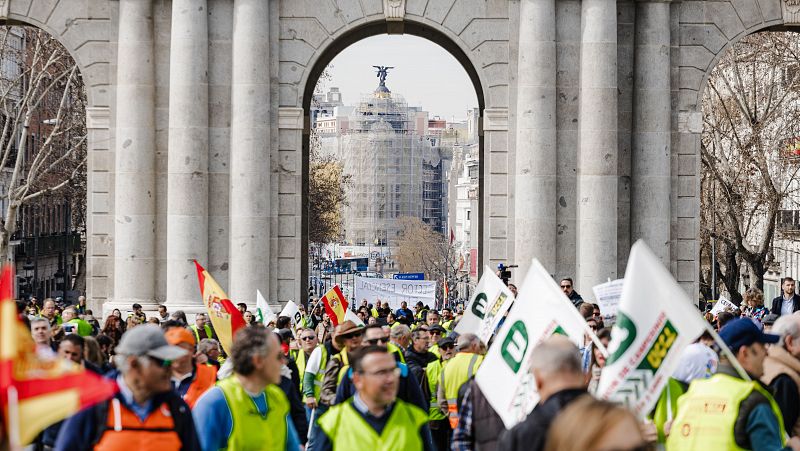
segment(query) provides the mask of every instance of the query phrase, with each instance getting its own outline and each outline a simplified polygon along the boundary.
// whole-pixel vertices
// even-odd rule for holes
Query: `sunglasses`
[[[567,288],[571,288],[571,285],[561,285],[561,287],[562,289]]]
[[[313,336],[304,336],[306,337],[301,337],[301,340],[306,341],[312,341],[317,337]]]
[[[152,356],[148,356],[150,360],[154,362],[158,367],[163,368],[167,368],[171,366],[173,362],[174,361],[170,360],[160,359]]]
[[[454,348],[454,345],[444,345],[446,346],[441,346],[440,349],[445,350],[449,350]]]
[[[388,341],[388,339],[384,338],[373,338],[375,339],[371,339],[367,340],[367,343],[372,345],[383,344],[387,343]]]
[[[363,334],[363,332],[362,332],[358,331],[360,332],[355,332],[346,334],[341,336],[342,339],[349,339],[361,337]]]

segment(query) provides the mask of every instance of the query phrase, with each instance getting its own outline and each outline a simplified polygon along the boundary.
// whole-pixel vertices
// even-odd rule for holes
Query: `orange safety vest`
[[[214,386],[217,380],[217,371],[216,367],[207,365],[197,365],[194,379],[187,392],[183,397],[184,401],[188,404],[192,409],[201,395]]]
[[[156,449],[165,451],[172,450],[179,451],[183,447],[179,436],[175,430],[175,424],[168,405],[164,403],[156,409],[142,422],[131,410],[126,407],[116,398],[112,398],[109,403],[106,425],[106,429],[94,449],[100,451],[127,451],[141,449]]]

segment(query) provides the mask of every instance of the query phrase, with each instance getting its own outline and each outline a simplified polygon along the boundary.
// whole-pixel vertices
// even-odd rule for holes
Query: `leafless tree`
[[[442,283],[447,282],[449,287],[454,287],[459,265],[459,256],[454,246],[445,236],[435,231],[418,217],[403,217],[398,219],[402,231],[397,243],[395,259],[399,266],[400,272],[424,272],[427,280],[437,280]]]

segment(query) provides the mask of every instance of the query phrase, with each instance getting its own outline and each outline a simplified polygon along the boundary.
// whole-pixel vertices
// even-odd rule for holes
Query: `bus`
[[[358,272],[363,272],[368,271],[369,261],[368,257],[347,257],[345,258],[338,258],[334,260],[331,270],[332,274],[348,274]]]

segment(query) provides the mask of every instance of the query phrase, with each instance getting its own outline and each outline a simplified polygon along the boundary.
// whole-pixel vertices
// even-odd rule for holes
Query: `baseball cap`
[[[780,335],[769,334],[763,333],[755,323],[748,318],[739,318],[729,322],[720,330],[719,335],[728,347],[735,353],[742,346],[749,346],[756,342],[763,343],[777,343],[780,339]]]
[[[163,360],[175,360],[186,355],[188,352],[182,348],[173,345],[169,345],[160,327],[153,324],[145,324],[133,328],[127,331],[122,337],[119,344],[114,350],[118,354],[133,356],[148,356]]]
[[[429,332],[437,332],[443,335],[446,334],[447,331],[441,326],[437,324],[437,325],[430,326],[428,329]]]
[[[455,341],[453,338],[449,337],[445,337],[437,341],[437,346],[440,348],[445,348],[449,346],[455,346]]]
[[[185,343],[190,345],[194,347],[196,345],[196,341],[194,335],[188,330],[182,327],[170,327],[164,334],[168,344],[173,345],[178,345],[181,343]]]

